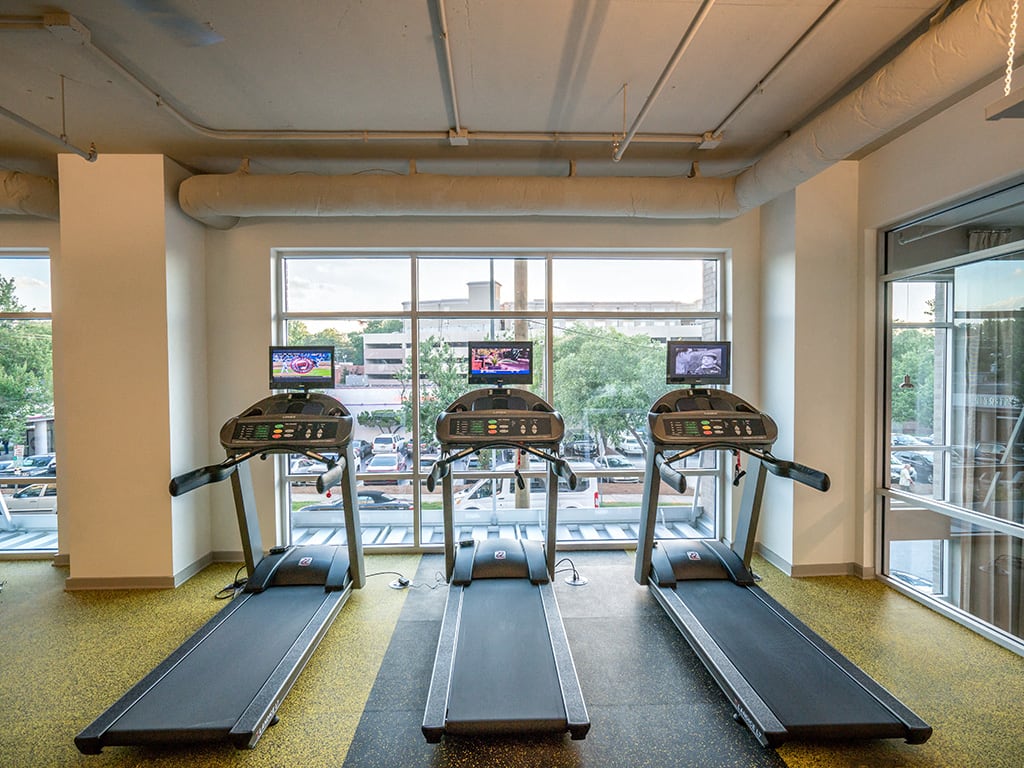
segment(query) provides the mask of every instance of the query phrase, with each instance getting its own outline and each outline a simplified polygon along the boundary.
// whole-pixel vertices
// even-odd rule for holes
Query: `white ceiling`
[[[262,0],[66,0],[58,6],[17,0],[0,0],[0,168],[56,176],[56,154],[67,151],[56,138],[64,134],[72,148],[109,153],[161,153],[198,172],[230,172],[247,157],[253,173],[407,171],[412,161],[420,172],[561,175],[686,175],[697,160],[703,176],[735,175],[853,86],[927,26],[929,18],[963,4],[938,0],[411,0]],[[614,142],[630,129],[700,10],[707,13],[619,161],[613,161]],[[45,12],[65,11],[71,18],[48,30],[41,22]],[[698,148],[692,140],[707,133],[721,140],[712,148]],[[457,129],[465,130],[469,145],[453,145],[446,136]],[[331,132],[317,141],[295,132]],[[230,131],[267,134],[237,139]]]

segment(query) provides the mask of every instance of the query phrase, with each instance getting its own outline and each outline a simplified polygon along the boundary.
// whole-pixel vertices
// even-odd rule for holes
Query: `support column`
[[[60,456],[61,541],[71,561],[67,589],[173,586],[201,565],[209,546],[209,512],[206,497],[180,502],[168,494],[169,478],[195,458],[206,459],[206,424],[198,442],[192,434],[198,414],[205,422],[205,293],[201,267],[202,228],[180,222],[173,194],[185,172],[159,155],[101,155],[93,164],[73,155],[59,156],[61,254],[54,261],[54,346],[62,352],[55,383],[55,409],[58,416],[57,449]]]

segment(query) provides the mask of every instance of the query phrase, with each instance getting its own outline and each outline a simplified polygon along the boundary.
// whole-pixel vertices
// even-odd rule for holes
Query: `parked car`
[[[397,498],[381,491],[373,490],[359,490],[357,496],[357,502],[360,510],[409,510],[414,507],[411,501]],[[298,510],[302,512],[318,512],[343,511],[343,499],[339,497],[335,502],[307,505]]]
[[[597,453],[597,442],[591,435],[583,433],[577,433],[570,436],[563,441],[563,447],[566,453],[578,456],[589,457]]]
[[[639,456],[643,455],[643,449],[641,444],[633,435],[625,435],[620,437],[616,444],[616,449],[621,453],[625,455],[635,456]]]
[[[979,442],[974,447],[973,454],[974,462],[978,464],[996,464],[1003,463],[1006,457],[1006,463],[1015,464],[1024,463],[1024,448],[1018,444],[1014,446],[1007,458],[1007,444],[1000,442]]]
[[[905,463],[910,465],[912,470],[912,478],[914,482],[931,483],[933,478],[933,457],[927,453],[908,451],[899,451],[892,454],[892,466],[897,468],[897,479],[898,477],[898,467]]]
[[[394,434],[383,434],[375,437],[372,443],[372,454],[397,453],[403,453],[406,441]]]
[[[898,446],[917,445],[921,445],[925,444],[925,441],[915,436],[898,433],[891,434],[891,445]]]
[[[361,458],[367,458],[373,454],[373,447],[370,442],[362,439],[353,439],[352,442],[353,451],[355,455]]]
[[[597,469],[634,471],[637,467],[621,456],[610,455],[594,457],[593,463]],[[602,482],[636,482],[640,479],[635,475],[613,475],[598,478]]]
[[[407,468],[406,458],[399,453],[375,453],[365,467],[365,474],[404,472]],[[372,479],[366,478],[362,481],[365,485],[376,484],[399,484],[399,479]]]
[[[57,489],[55,485],[49,484],[32,484],[21,488],[11,495],[4,494],[4,500],[9,511],[13,513],[40,512],[55,513],[57,509]]]
[[[47,453],[33,455],[23,458],[19,465],[14,468],[13,473],[18,476],[54,476],[56,473],[56,462],[55,453]]]
[[[289,467],[289,474],[296,475],[320,475],[327,471],[327,465],[305,456],[300,455],[292,457]],[[358,472],[361,468],[361,457],[356,456],[356,463],[355,470]],[[326,453],[325,456],[333,460],[337,458],[335,453]]]

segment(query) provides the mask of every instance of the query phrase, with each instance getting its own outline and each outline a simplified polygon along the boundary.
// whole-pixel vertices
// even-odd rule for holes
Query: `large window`
[[[52,552],[57,548],[56,456],[53,450],[54,416],[52,378],[52,347],[49,260],[45,252],[11,252],[0,249],[0,553]]]
[[[437,547],[441,545],[441,488],[429,493],[424,480],[439,452],[433,428],[439,411],[471,388],[465,375],[469,340],[532,340],[538,365],[530,390],[553,403],[567,424],[562,449],[581,481],[575,489],[559,487],[559,542],[564,546],[597,546],[635,541],[642,488],[648,407],[665,391],[665,340],[722,338],[722,254],[702,252],[495,252],[309,253],[288,251],[279,253],[280,339],[293,344],[330,343],[340,359],[336,395],[355,417],[362,534],[366,546]],[[459,535],[542,538],[547,484],[544,466],[527,463],[517,467],[528,486],[515,488],[516,452],[490,451],[455,466],[455,512]],[[710,454],[688,459],[689,487],[685,494],[662,493],[659,536],[717,536],[722,486],[715,457]],[[317,496],[310,475],[320,468],[296,457],[285,466],[285,509],[289,511],[292,540],[297,543],[332,541],[342,520],[335,500]]]
[[[1024,614],[1024,255],[1024,188],[1017,186],[901,227],[888,234],[883,287],[887,310],[885,345],[887,424],[883,469],[883,572],[897,584],[1023,654],[1021,621]]]

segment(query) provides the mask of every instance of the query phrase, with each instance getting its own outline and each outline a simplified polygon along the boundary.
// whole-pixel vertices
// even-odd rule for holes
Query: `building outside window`
[[[467,343],[478,340],[531,340],[535,346],[536,372],[530,390],[553,403],[567,424],[562,449],[581,481],[576,489],[559,488],[559,542],[566,547],[618,546],[636,539],[643,476],[647,409],[665,390],[665,341],[671,339],[719,339],[722,333],[722,253],[669,251],[616,253],[522,251],[381,253],[284,251],[278,254],[280,339],[292,344],[333,344],[338,358],[338,385],[333,392],[355,416],[361,522],[366,545],[434,549],[441,546],[441,488],[429,493],[424,481],[440,449],[433,429],[439,410],[472,388],[467,382]],[[530,486],[517,492],[513,486],[516,452],[495,449],[454,467],[456,523],[462,535],[542,538],[547,475],[544,466],[524,464],[519,469]],[[710,536],[718,533],[723,484],[715,456],[701,454],[686,461],[691,482],[686,494],[661,494],[664,536]],[[310,475],[317,470],[296,459],[284,466],[283,501],[294,543],[327,542],[340,535],[338,499],[317,496]],[[372,452],[374,437],[394,433],[401,448],[381,454]]]
[[[886,305],[885,354],[886,443],[882,470],[882,572],[898,586],[1019,653],[1024,653],[1021,622],[1024,611],[1024,250],[1024,185],[994,192],[887,232],[882,286]]]
[[[0,553],[55,552],[57,547],[56,458],[53,448],[54,426],[50,281],[48,254],[44,251],[5,251],[0,248]]]

